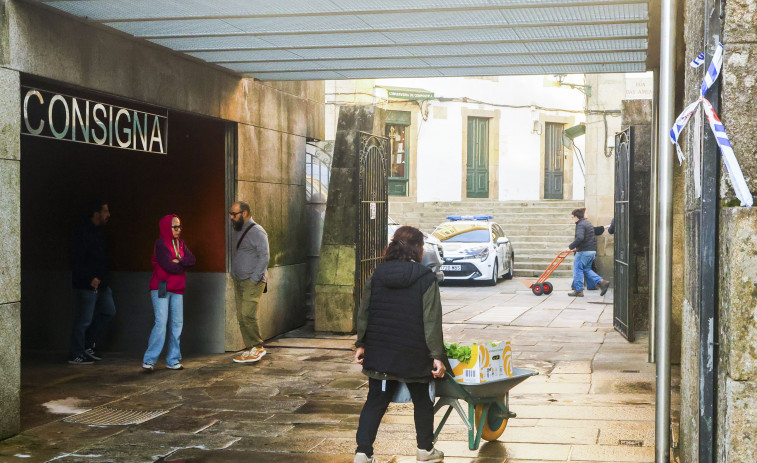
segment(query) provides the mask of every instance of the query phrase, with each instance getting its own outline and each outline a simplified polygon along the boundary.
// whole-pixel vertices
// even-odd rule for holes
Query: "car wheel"
[[[510,265],[508,272],[504,275],[504,278],[509,280],[513,278],[514,272],[514,254],[515,253],[511,254]]]
[[[490,286],[494,286],[497,284],[498,280],[498,274],[497,276],[498,270],[498,263],[496,259],[495,260],[494,265],[492,273],[492,276],[488,283]]]

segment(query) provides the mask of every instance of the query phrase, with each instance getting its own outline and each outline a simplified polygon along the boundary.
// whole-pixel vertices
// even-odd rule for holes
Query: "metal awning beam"
[[[345,45],[338,47],[305,45],[300,47],[296,46],[277,46],[254,48],[249,47],[235,48],[175,48],[174,50],[184,53],[255,51],[265,51],[278,50],[282,51],[301,50],[325,50],[348,49],[393,49],[399,47],[442,47],[461,44],[457,40],[447,42],[411,42],[391,44],[361,45]],[[466,42],[464,45],[474,46],[481,45],[518,44],[544,44],[557,43],[569,41],[574,42],[601,42],[629,40],[646,40],[646,36],[607,36],[589,38],[577,37],[534,39],[523,40],[517,39],[507,40]],[[392,57],[395,55],[389,55],[385,57]],[[533,52],[529,50],[529,55]]]
[[[617,44],[613,44],[611,40],[588,41],[595,44],[591,50],[571,49],[559,49],[555,47],[547,50],[529,46],[523,42],[472,44],[461,46],[454,44],[419,45],[427,54],[412,53],[412,48],[416,45],[402,46],[406,54],[397,54],[397,47],[363,47],[317,48],[237,49],[184,51],[194,57],[216,63],[241,61],[248,62],[265,62],[338,59],[343,60],[354,60],[396,58],[437,58],[460,57],[497,56],[517,56],[526,53],[530,55],[561,54],[571,55],[576,54],[639,52],[646,52],[646,40],[641,38],[623,41],[616,39]],[[514,45],[512,51],[497,53],[490,52],[490,45]],[[356,55],[361,52],[361,56],[335,57],[337,53],[352,52]],[[465,51],[458,53],[454,53],[449,51],[452,46]],[[228,55],[228,59],[213,59],[220,54]],[[555,45],[555,42],[537,42],[537,44],[548,44]],[[615,45],[611,47],[599,48],[605,44]],[[284,56],[282,52],[289,52],[291,56]],[[235,56],[244,56],[244,58],[232,58]],[[439,53],[434,53],[434,48],[438,49]],[[278,54],[265,53],[270,51]],[[304,53],[298,56],[297,52]]]
[[[584,73],[593,74],[629,72],[643,72],[647,69],[643,63],[632,63],[633,67],[623,62],[624,69],[611,68],[603,64],[579,65],[570,65],[570,67],[556,67],[535,65],[509,68],[483,67],[476,68],[472,67],[461,69],[457,71],[446,68],[428,69],[388,69],[378,73],[374,70],[361,70],[322,71],[308,72],[293,71],[273,72],[247,72],[242,75],[263,80],[330,80],[376,78],[437,77],[491,76],[510,75],[540,75],[563,74],[580,74]]]
[[[195,19],[235,19],[258,18],[315,17],[327,15],[332,16],[392,14],[423,13],[483,11],[504,11],[522,9],[535,9],[597,7],[624,5],[648,5],[648,0],[591,0],[566,2],[546,0],[537,2],[528,0],[524,1],[514,1],[506,5],[471,5],[467,2],[459,2],[448,7],[438,8],[424,8],[420,6],[416,7],[410,2],[402,9],[384,9],[378,8],[369,10],[363,9],[340,9],[313,11],[305,11],[293,13],[245,14],[200,14],[193,16],[138,16],[130,9],[128,17],[124,16],[100,17],[90,17],[89,20],[103,23],[108,22],[155,21]],[[41,3],[56,7],[66,2],[61,1],[27,0],[36,3]],[[161,2],[152,1],[153,11],[157,12]],[[74,5],[76,2],[67,2]]]
[[[444,64],[424,64],[422,69],[459,69],[482,68],[500,68],[504,69],[521,67],[526,66],[572,66],[626,64],[632,63],[645,64],[645,59],[637,59],[626,61],[584,61],[580,60],[575,62],[567,61],[548,63],[543,63],[525,62],[505,64],[460,64],[456,65]],[[418,65],[403,65],[399,64],[396,66],[374,67],[363,67],[359,66],[351,67],[298,67],[295,71],[302,72],[310,72],[331,71],[335,72],[356,70],[369,71],[376,71],[378,75],[383,71],[391,70],[393,71],[413,69],[418,69]],[[260,65],[260,63],[254,63],[249,67],[252,69],[244,69],[245,62],[227,63],[223,66],[228,68],[236,72],[245,73],[249,72],[258,74],[288,72],[293,70],[291,67],[287,68],[256,70],[255,65]],[[227,64],[238,64],[239,66],[230,66]],[[421,57],[412,59],[422,61]]]
[[[319,58],[317,63],[322,65],[334,61],[355,61],[353,62],[384,60],[398,62],[406,60],[429,59],[433,60],[440,59],[474,58],[487,59],[495,59],[501,57],[525,57],[524,53],[508,53],[494,54],[487,53],[483,54],[457,54],[435,55],[416,55],[375,57],[365,58],[361,57],[355,58]],[[590,57],[594,55],[609,54],[622,55],[628,53],[644,54],[643,58],[624,61],[619,59],[613,62],[645,62],[646,56],[643,49],[632,49],[626,50],[614,49],[612,50],[586,51],[575,50],[562,52],[529,52],[527,56],[539,56],[546,57],[551,55],[558,56],[576,56]],[[256,59],[204,59],[208,62],[217,64],[266,63],[285,63],[290,64],[303,63],[314,63],[313,58],[305,59],[300,58],[286,59]],[[564,61],[565,64],[572,64],[578,62],[596,63],[605,61],[580,60]],[[532,63],[512,63],[507,65],[534,64],[554,64],[552,63]],[[214,50],[208,53],[216,53]]]
[[[375,33],[396,33],[438,31],[470,31],[474,30],[483,31],[490,30],[494,31],[503,29],[512,30],[516,33],[520,30],[533,28],[556,27],[569,27],[594,26],[598,27],[605,26],[635,24],[647,24],[646,20],[635,19],[622,21],[614,20],[607,20],[541,23],[491,25],[450,27],[432,27],[385,28],[381,29],[367,27],[363,29],[327,30],[308,30],[273,32],[247,32],[241,31],[237,33],[217,33],[177,34],[166,33],[161,35],[137,34],[130,34],[136,37],[147,40],[160,39],[189,39],[215,37],[261,37],[284,36],[318,36]],[[646,37],[646,32],[633,37]]]

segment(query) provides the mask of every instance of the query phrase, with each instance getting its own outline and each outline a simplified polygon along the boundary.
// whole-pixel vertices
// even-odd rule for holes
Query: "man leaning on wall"
[[[74,231],[72,243],[72,285],[76,294],[76,313],[70,341],[69,363],[76,365],[88,365],[102,359],[95,352],[95,344],[99,336],[114,316],[116,311],[109,282],[108,262],[105,237],[102,229],[107,223],[110,217],[109,205],[103,200],[93,200],[86,215]]]
[[[260,332],[258,316],[258,304],[263,293],[267,291],[267,275],[266,271],[269,261],[269,246],[267,233],[261,226],[252,220],[250,206],[246,202],[238,201],[233,204],[229,211],[229,216],[232,226],[232,259],[231,274],[233,281],[237,318],[246,348],[234,357],[233,361],[239,363],[253,363],[259,361],[266,353]]]

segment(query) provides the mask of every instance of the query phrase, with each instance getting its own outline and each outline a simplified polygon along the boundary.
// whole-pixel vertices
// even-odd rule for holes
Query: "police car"
[[[514,271],[514,253],[511,243],[500,226],[491,220],[493,216],[485,215],[475,216],[448,216],[447,220],[436,228],[432,234],[442,243],[444,263],[441,267],[445,280],[466,280],[485,281],[491,285],[495,285],[500,278],[511,279]]]

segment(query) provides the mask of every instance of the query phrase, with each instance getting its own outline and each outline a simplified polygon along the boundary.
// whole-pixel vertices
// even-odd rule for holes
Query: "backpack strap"
[[[257,224],[253,223],[247,227],[242,234],[239,239],[237,243],[236,248],[238,250],[240,246],[242,241],[246,235],[246,234]]]

